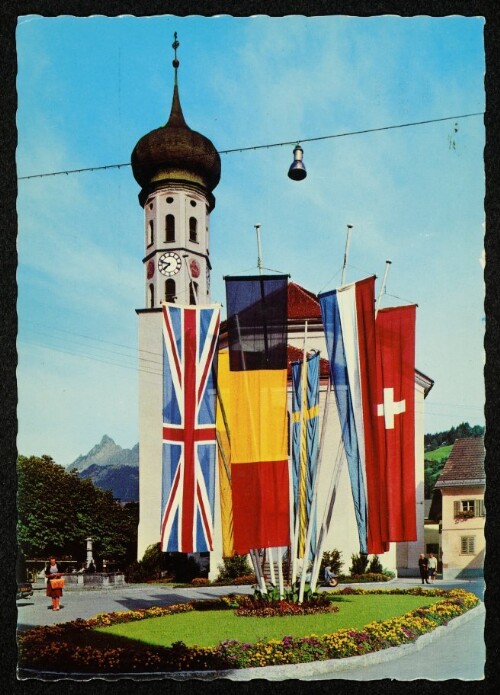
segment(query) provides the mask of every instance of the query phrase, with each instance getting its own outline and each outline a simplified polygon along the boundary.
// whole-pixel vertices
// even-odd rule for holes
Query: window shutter
[[[461,510],[461,502],[459,501],[454,501],[454,516],[457,516]]]
[[[461,554],[475,554],[475,536],[461,536]]]
[[[475,501],[475,515],[478,516],[485,516],[485,512],[484,501],[481,499],[479,499]]]

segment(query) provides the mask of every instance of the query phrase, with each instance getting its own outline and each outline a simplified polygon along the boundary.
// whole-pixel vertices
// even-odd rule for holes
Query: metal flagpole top
[[[254,226],[256,231],[257,238],[258,252],[257,264],[259,272],[259,274],[262,274],[262,254],[261,243],[260,230],[261,224],[257,222]]]
[[[343,286],[345,282],[346,271],[349,252],[350,241],[353,225],[347,223],[347,233],[345,250],[344,257],[343,267],[341,281],[341,286]]]
[[[375,311],[375,318],[377,315],[379,310],[382,297],[385,292],[387,278],[389,267],[392,263],[392,261],[387,259],[386,262],[384,274],[381,288],[377,299]]]

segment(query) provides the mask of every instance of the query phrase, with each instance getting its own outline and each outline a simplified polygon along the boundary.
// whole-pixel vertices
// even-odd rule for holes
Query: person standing
[[[56,611],[60,610],[60,598],[63,592],[61,588],[54,588],[51,583],[51,579],[60,578],[63,574],[61,570],[58,566],[55,557],[51,556],[48,564],[45,569],[45,575],[47,579],[46,595],[52,599],[52,610]]]
[[[430,583],[428,579],[428,561],[424,554],[420,554],[418,562],[421,579],[423,585],[424,583],[428,584]]]
[[[429,553],[428,562],[428,576],[431,582],[434,583],[437,569],[437,558],[432,554],[434,553]]]

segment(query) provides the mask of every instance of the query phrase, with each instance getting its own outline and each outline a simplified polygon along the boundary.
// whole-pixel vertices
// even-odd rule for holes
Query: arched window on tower
[[[147,241],[148,246],[151,246],[154,242],[154,224],[152,220],[150,220],[148,226],[148,243]]]
[[[165,242],[175,242],[175,218],[173,214],[167,214],[165,220]]]
[[[197,234],[197,222],[196,218],[190,216],[189,221],[189,240],[193,242],[197,242],[198,241]]]
[[[189,303],[191,305],[195,305],[197,304],[198,292],[198,283],[193,281],[190,281],[189,286],[189,296],[190,294]]]
[[[149,286],[149,302],[150,308],[154,308],[155,301],[154,284],[151,283]]]
[[[168,302],[175,303],[176,297],[176,284],[174,279],[167,279],[165,282],[165,301]]]

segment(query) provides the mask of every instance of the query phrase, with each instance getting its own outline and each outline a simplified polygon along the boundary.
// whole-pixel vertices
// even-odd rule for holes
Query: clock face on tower
[[[158,266],[159,270],[162,274],[166,276],[170,276],[174,275],[180,271],[181,265],[181,259],[179,255],[173,252],[169,252],[163,254],[158,261]]]
[[[153,277],[155,270],[155,266],[153,260],[151,260],[148,262],[147,269],[147,279],[151,279]]]

